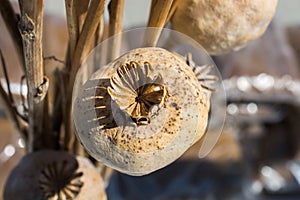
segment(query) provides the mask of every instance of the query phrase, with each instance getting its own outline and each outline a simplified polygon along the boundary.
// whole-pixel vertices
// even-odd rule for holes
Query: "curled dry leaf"
[[[176,30],[186,34],[194,39],[202,45],[208,52],[210,54],[214,55],[226,53],[232,50],[237,50],[249,42],[258,38],[263,34],[273,17],[277,6],[277,0],[230,0],[226,1],[220,0],[183,0],[185,1],[177,0],[178,4],[177,8],[171,20],[173,28]]]
[[[78,137],[83,145],[92,156],[103,163],[119,171],[132,175],[144,175],[166,166],[182,155],[193,143],[204,135],[207,127],[210,104],[210,92],[201,86],[192,69],[183,57],[160,48],[151,47],[135,49],[125,54],[94,73],[82,87],[74,103],[74,119]]]
[[[98,172],[90,162],[88,159],[81,157],[75,157],[63,151],[46,150],[42,150],[33,153],[27,154],[12,171],[6,183],[4,191],[4,200],[9,200],[13,199],[16,200],[39,199],[43,200],[54,199],[52,200],[69,199],[81,200],[90,199],[106,199],[104,184],[101,177]]]

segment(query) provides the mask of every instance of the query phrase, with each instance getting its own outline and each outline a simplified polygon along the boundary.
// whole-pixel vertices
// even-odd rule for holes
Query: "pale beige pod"
[[[198,42],[212,55],[221,54],[238,49],[245,45],[249,42],[258,38],[263,34],[273,17],[277,6],[277,0],[196,0],[177,0],[178,6],[171,20],[174,30],[176,30],[186,34],[194,39]]]
[[[191,67],[187,63],[185,58],[160,48],[151,47],[135,49],[123,55],[103,68],[94,73],[90,79],[82,86],[73,106],[74,118],[78,138],[92,156],[103,163],[119,171],[132,175],[144,175],[159,169],[171,163],[183,154],[195,141],[202,137],[206,130],[208,121],[208,115],[210,107],[210,92],[201,86]]]
[[[47,199],[56,200],[63,200],[72,199],[77,200],[96,199],[107,200],[104,183],[99,173],[90,161],[86,158],[78,156],[77,157],[63,151],[47,150],[39,151],[27,154],[12,171],[6,183],[3,196],[5,200],[23,200],[34,199],[49,200]]]

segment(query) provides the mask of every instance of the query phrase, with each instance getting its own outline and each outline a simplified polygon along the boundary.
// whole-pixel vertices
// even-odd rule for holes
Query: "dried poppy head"
[[[94,73],[79,90],[78,94],[74,102],[74,119],[78,138],[87,150],[94,158],[119,171],[132,175],[144,175],[168,165],[179,157],[197,140],[203,136],[206,131],[210,106],[210,90],[205,86],[207,67],[198,68],[188,59],[160,48],[150,47],[135,49],[128,52]]]
[[[171,20],[173,29],[189,36],[195,40],[203,46],[209,54],[214,55],[223,54],[233,50],[237,50],[244,46],[248,43],[262,36],[274,16],[278,0],[244,0],[240,1],[234,0],[229,0],[225,1],[221,0],[176,0],[178,5],[174,14]]]
[[[80,200],[81,199],[106,199],[106,195],[104,189],[104,184],[101,177],[98,172],[86,158],[73,156],[63,151],[45,150],[31,153],[26,155],[12,171],[6,183],[4,191],[4,200],[9,200],[13,199],[16,200],[39,199],[44,200],[51,199],[55,200],[68,199]]]

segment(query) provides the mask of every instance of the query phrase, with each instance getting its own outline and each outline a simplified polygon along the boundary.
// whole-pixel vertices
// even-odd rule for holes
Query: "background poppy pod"
[[[178,6],[171,20],[174,29],[190,36],[202,45],[210,55],[217,55],[227,53],[234,50],[237,50],[243,47],[248,43],[260,37],[265,32],[275,13],[277,4],[277,0],[270,0],[266,1],[262,0],[245,0],[241,1],[231,0],[226,1],[220,0],[187,0],[183,1],[177,0]]]
[[[74,199],[78,200],[95,198],[107,200],[104,188],[104,183],[100,175],[92,163],[86,158],[72,155],[64,151],[44,150],[40,150],[26,155],[13,170],[6,183],[3,196],[5,200],[9,200],[14,199],[14,200],[37,199]]]

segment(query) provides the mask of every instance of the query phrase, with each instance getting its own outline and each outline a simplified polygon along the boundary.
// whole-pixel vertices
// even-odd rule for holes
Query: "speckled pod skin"
[[[3,196],[5,200],[23,200],[36,199],[41,200],[58,199],[58,196],[53,197],[47,196],[50,192],[45,193],[42,188],[51,188],[55,191],[55,188],[63,186],[64,184],[78,193],[72,193],[72,191],[65,189],[71,197],[67,198],[64,194],[60,193],[60,199],[72,199],[76,200],[97,199],[107,199],[105,192],[103,180],[94,166],[87,158],[77,156],[77,157],[63,151],[45,150],[41,150],[36,152],[30,153],[23,157],[19,164],[13,169],[6,183]],[[72,183],[76,183],[78,187],[69,185],[67,181],[72,176]],[[56,187],[53,187],[53,182],[57,182]],[[55,164],[56,168],[53,168]]]
[[[165,166],[176,160],[198,139],[202,137],[206,130],[208,121],[209,103],[209,94],[202,88],[190,67],[188,66],[183,58],[179,56],[160,48],[150,48],[142,48],[133,50],[123,55],[103,68],[94,73],[90,79],[82,86],[74,104],[74,116],[77,133],[78,138],[87,150],[94,158],[115,169],[124,173],[137,176],[148,174]],[[162,108],[151,118],[151,122],[146,125],[137,126],[129,119],[125,117],[119,117],[121,112],[118,110],[118,106],[111,98],[106,89],[110,86],[110,79],[121,64],[132,62],[140,63],[149,62],[154,72],[160,74],[163,79],[168,95]]]
[[[173,28],[176,30],[186,34],[194,39],[202,45],[207,50],[209,54],[214,55],[226,53],[232,50],[237,50],[249,42],[258,38],[263,34],[273,17],[277,6],[277,0],[226,0],[228,1],[220,0],[178,0],[178,6],[171,20]]]

